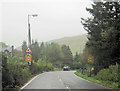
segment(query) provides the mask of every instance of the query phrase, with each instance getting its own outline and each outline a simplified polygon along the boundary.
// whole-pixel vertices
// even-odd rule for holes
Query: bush
[[[15,88],[21,86],[31,78],[33,74],[34,75],[40,73],[44,71],[49,71],[54,70],[54,68],[52,64],[51,63],[47,63],[47,66],[46,63],[42,60],[38,60],[38,62],[34,62],[34,60],[32,61],[32,65],[29,65],[25,62],[23,62],[23,58],[18,58],[15,56],[11,59],[7,59],[7,56],[4,54],[2,54],[2,83],[3,89],[8,88]]]
[[[48,63],[47,66],[47,71],[53,71],[54,69],[53,65],[50,63]]]
[[[99,80],[109,81],[118,82],[118,64],[114,65],[109,66],[109,68],[108,69],[104,69],[98,72],[98,74],[94,77]]]
[[[80,69],[82,66],[81,62],[74,62],[70,65],[71,69]]]
[[[23,85],[29,78],[31,75],[30,73],[27,65],[20,64],[16,62],[9,62],[11,63],[7,63],[6,67],[2,69],[3,71],[2,76],[3,82],[2,86],[3,84],[3,87],[15,88],[17,86]]]

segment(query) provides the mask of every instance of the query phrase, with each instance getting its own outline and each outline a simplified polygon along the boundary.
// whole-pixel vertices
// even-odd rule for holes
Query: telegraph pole
[[[32,45],[31,44],[31,36],[30,27],[30,23],[29,19],[30,15],[28,15],[28,46]]]
[[[30,16],[35,17],[39,16],[36,14],[32,14],[34,15],[28,15],[28,45],[30,48],[31,42],[31,34],[30,27],[31,29],[30,22]]]
[[[30,29],[29,16],[28,14],[28,46],[32,45],[31,44],[31,38]]]
[[[31,65],[32,61],[32,54],[31,56],[32,51],[30,47],[31,47],[31,34],[30,27],[31,29],[30,22],[30,16],[35,17],[39,15],[36,14],[32,14],[34,15],[28,15],[28,48],[26,50],[27,55],[26,56],[26,60],[28,63],[28,65]]]

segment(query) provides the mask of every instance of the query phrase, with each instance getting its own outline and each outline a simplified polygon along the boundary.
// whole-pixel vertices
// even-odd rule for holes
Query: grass
[[[94,83],[96,83],[105,87],[106,87],[110,88],[116,91],[120,91],[120,89],[118,89],[118,82],[114,82],[108,81],[97,80],[93,77],[89,77],[85,75],[80,74],[82,73],[75,72],[74,74],[85,79]]]

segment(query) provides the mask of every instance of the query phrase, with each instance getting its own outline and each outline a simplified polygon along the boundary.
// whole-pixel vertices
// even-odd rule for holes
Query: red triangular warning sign
[[[32,53],[32,51],[30,47],[28,47],[25,52],[28,53]]]

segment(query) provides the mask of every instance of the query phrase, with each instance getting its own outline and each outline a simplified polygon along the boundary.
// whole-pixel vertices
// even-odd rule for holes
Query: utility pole
[[[35,17],[39,16],[36,14],[32,14],[34,15],[28,15],[28,45],[30,48],[31,42],[31,34],[30,27],[31,29],[30,22],[30,16]]]
[[[31,53],[32,51],[31,51],[30,47],[31,47],[31,31],[30,31],[31,26],[30,26],[30,16],[34,17],[39,16],[37,14],[28,15],[28,52],[26,51],[27,52],[26,61],[28,61],[28,65],[31,65],[32,62],[32,56]],[[30,50],[31,52],[29,52]]]
[[[32,45],[31,44],[31,35],[30,28],[30,24],[29,19],[30,15],[28,15],[28,46]]]

